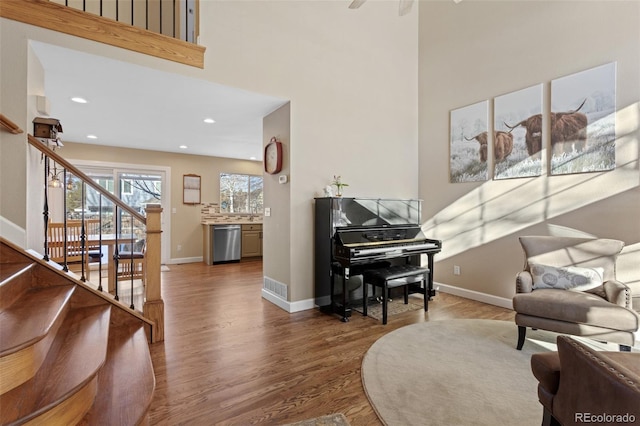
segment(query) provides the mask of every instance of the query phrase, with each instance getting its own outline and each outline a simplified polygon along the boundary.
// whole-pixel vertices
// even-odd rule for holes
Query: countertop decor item
[[[347,183],[342,182],[341,177],[340,175],[334,175],[334,179],[332,183],[332,185],[336,187],[336,191],[335,196],[340,197],[342,196],[343,190],[344,187],[349,186]]]

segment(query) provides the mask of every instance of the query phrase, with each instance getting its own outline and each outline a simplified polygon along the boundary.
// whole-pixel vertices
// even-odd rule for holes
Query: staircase
[[[0,425],[34,424],[61,425],[143,425],[148,423],[147,415],[153,395],[155,380],[149,349],[153,323],[133,311],[121,306],[106,295],[89,288],[71,274],[63,272],[57,264],[40,260],[38,255],[26,252],[0,237]]]

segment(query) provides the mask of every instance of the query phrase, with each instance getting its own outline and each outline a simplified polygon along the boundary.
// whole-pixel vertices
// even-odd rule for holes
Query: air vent
[[[268,291],[273,294],[284,300],[287,300],[287,295],[288,289],[287,285],[284,284],[265,276],[263,279],[263,289]]]

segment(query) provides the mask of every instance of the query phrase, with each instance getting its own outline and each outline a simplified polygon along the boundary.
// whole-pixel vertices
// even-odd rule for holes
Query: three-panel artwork
[[[493,101],[493,124],[489,127],[489,101],[483,101],[451,111],[450,122],[450,179],[451,183],[484,181],[489,179],[490,173],[494,180],[541,176],[545,163],[549,175],[557,175],[614,170],[615,164],[616,62],[614,62],[551,81],[551,106],[549,115],[543,112],[543,83],[496,97]]]

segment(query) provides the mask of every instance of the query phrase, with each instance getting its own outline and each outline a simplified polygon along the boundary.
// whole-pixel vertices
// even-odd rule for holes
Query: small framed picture
[[[201,200],[201,176],[192,174],[183,175],[183,204],[200,204]]]

